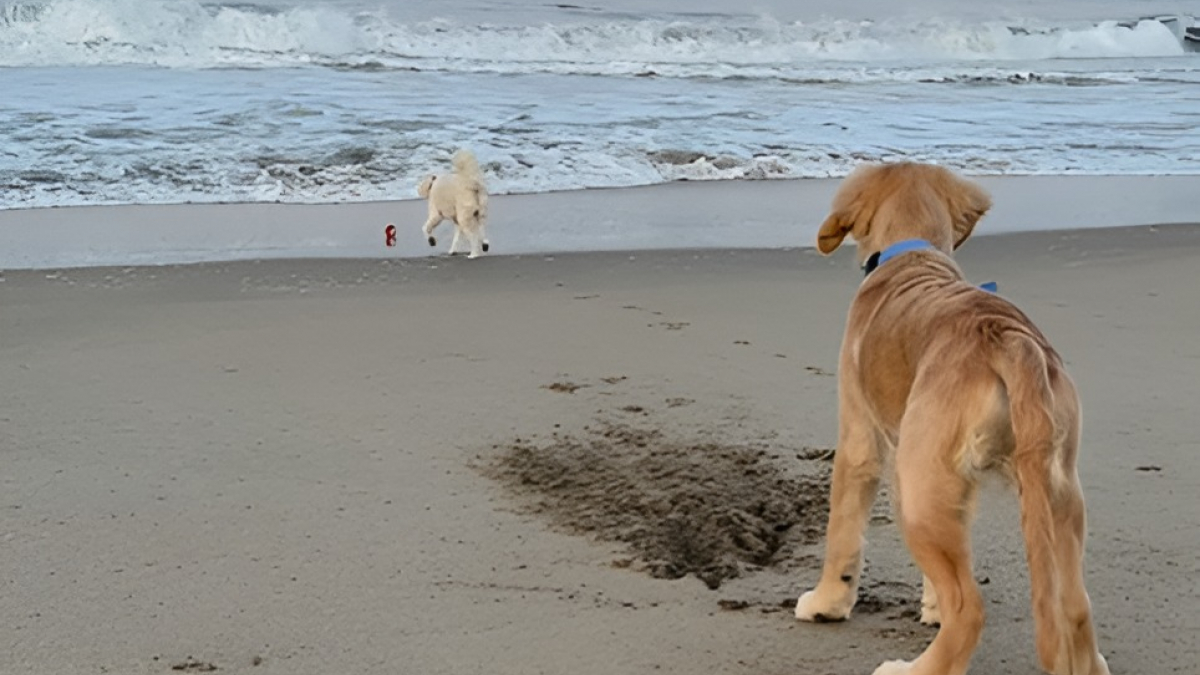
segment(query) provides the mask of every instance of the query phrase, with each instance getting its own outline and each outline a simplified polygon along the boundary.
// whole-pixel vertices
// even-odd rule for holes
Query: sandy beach
[[[778,182],[590,192],[587,205],[544,196],[497,199],[493,240],[502,254],[476,261],[424,257],[417,241],[383,259],[382,222],[420,222],[420,203],[311,207],[192,206],[0,211],[7,269],[0,278],[0,510],[0,672],[5,675],[150,674],[179,672],[352,674],[711,673],[850,675],[920,651],[934,633],[915,621],[921,587],[882,498],[870,528],[863,596],[850,623],[797,624],[787,606],[818,578],[828,457],[835,440],[836,358],[846,309],[860,279],[849,249],[825,259],[807,247],[834,183],[813,181],[799,215]],[[1094,199],[1062,204],[1060,179],[986,181],[998,208],[958,257],[973,280],[992,280],[1042,327],[1067,360],[1086,411],[1080,472],[1091,519],[1087,571],[1101,647],[1115,673],[1195,673],[1200,656],[1196,499],[1200,478],[1194,419],[1200,379],[1200,226],[1180,224],[1192,179],[1144,179],[1165,198],[1091,189]],[[315,232],[336,211],[349,213],[364,257],[228,261],[179,266],[53,267],[42,255],[92,225],[89,242],[173,217],[184,232],[257,221],[270,233],[300,221]],[[990,615],[972,672],[999,675],[1037,673],[1023,551],[1014,496],[994,484],[982,496],[975,533],[976,567]],[[647,224],[647,241],[612,236],[612,252],[546,253],[544,232],[575,215]],[[664,195],[710,224],[745,213],[751,235],[738,242],[684,236],[652,215]],[[1076,228],[1089,212],[1103,228],[1018,233],[1034,214]],[[12,229],[57,224],[21,263]],[[716,189],[705,202],[678,197]]]

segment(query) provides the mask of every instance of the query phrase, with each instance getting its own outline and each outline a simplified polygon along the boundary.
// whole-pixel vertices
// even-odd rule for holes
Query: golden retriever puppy
[[[433,231],[445,218],[455,223],[455,232],[447,254],[456,255],[461,237],[465,234],[470,246],[469,258],[476,258],[491,248],[486,235],[488,191],[474,154],[467,149],[457,151],[452,159],[453,173],[427,176],[418,186],[418,195],[428,200],[428,217],[422,229],[430,246],[437,246]]]
[[[907,163],[861,167],[845,179],[818,234],[818,250],[829,255],[849,235],[857,241],[859,259],[867,273],[850,308],[839,364],[839,438],[834,462],[825,560],[818,586],[798,598],[796,617],[806,621],[834,621],[848,619],[856,599],[862,567],[863,535],[883,467],[893,463],[900,523],[906,543],[925,577],[922,621],[941,624],[936,638],[914,662],[890,661],[879,666],[875,675],[960,675],[966,672],[984,626],[984,607],[973,573],[969,533],[977,484],[983,471],[996,470],[1016,482],[1030,574],[1037,654],[1042,668],[1056,675],[1108,675],[1109,669],[1097,649],[1082,568],[1085,534],[1085,506],[1075,465],[1080,436],[1080,410],[1076,391],[1060,357],[1033,323],[1009,301],[969,284],[951,256],[990,207],[990,198],[980,187],[938,166]]]

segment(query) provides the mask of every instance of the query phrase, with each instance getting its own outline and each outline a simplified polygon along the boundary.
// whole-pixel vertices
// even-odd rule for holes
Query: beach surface
[[[935,634],[915,621],[921,587],[882,495],[870,528],[863,596],[851,622],[825,625],[798,624],[788,606],[819,577],[828,460],[836,429],[836,360],[845,313],[860,278],[849,247],[826,259],[809,249],[727,248],[583,253],[536,253],[540,235],[569,218],[562,197],[497,199],[493,241],[500,254],[477,260],[417,257],[420,241],[383,260],[382,223],[419,227],[421,205],[120,207],[0,213],[1,237],[33,219],[66,218],[69,230],[116,233],[168,214],[183,232],[255,222],[318,223],[351,211],[376,257],[213,262],[195,265],[64,269],[8,269],[0,278],[0,510],[0,673],[7,675],[182,672],[355,674],[870,673],[882,660],[915,656]],[[1130,193],[1100,192],[1076,205],[1076,213],[1127,203],[1099,229],[998,234],[971,239],[958,258],[973,281],[991,280],[1037,322],[1063,354],[1081,392],[1085,414],[1080,472],[1089,505],[1088,580],[1101,647],[1115,673],[1193,673],[1200,658],[1196,498],[1200,483],[1195,417],[1200,377],[1200,305],[1196,302],[1200,225],[1163,225],[1183,203],[1146,198],[1139,223]],[[780,183],[706,186],[714,199],[675,199],[698,186],[587,193],[589,218],[643,224],[661,249],[698,244],[655,217],[661,197],[710,221],[742,213],[751,233],[738,247],[806,246],[828,202],[784,203]],[[974,530],[977,573],[989,620],[972,672],[1000,675],[1036,673],[1027,579],[1015,497],[998,483],[984,489]],[[1067,215],[1051,179],[1025,199],[993,178],[997,207],[978,232],[1015,231],[1024,214]],[[610,249],[640,248],[619,232]],[[6,243],[6,266],[25,266]],[[1172,180],[1146,180],[1173,195]]]

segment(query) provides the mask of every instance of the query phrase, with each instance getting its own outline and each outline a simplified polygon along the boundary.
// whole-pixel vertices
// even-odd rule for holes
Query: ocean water
[[[0,0],[0,209],[95,204],[279,201],[309,203],[413,198],[421,175],[445,168],[456,147],[474,148],[496,194],[640,185],[679,180],[738,180],[838,176],[865,160],[925,159],[979,174],[1200,174],[1200,55],[1184,31],[1200,13],[1198,1],[1099,0],[895,3],[884,0],[548,0],[274,0],[265,2],[168,0]]]

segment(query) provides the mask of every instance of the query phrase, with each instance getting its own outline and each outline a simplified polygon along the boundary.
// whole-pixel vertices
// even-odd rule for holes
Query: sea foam
[[[828,62],[878,63],[902,59],[954,61],[1156,57],[1184,54],[1181,38],[1160,21],[1146,20],[1130,24],[1073,22],[1056,24],[1033,20],[969,22],[941,18],[852,21],[840,19],[782,23],[765,16],[752,21],[583,20],[525,25],[466,23],[445,19],[406,23],[381,10],[354,11],[339,5],[314,5],[284,9],[243,4],[203,4],[190,0],[50,0],[44,3],[11,3],[0,9],[0,66],[144,65],[193,68],[326,66],[419,69],[472,72],[619,75],[655,74],[659,76],[726,77],[760,74],[793,75]]]

